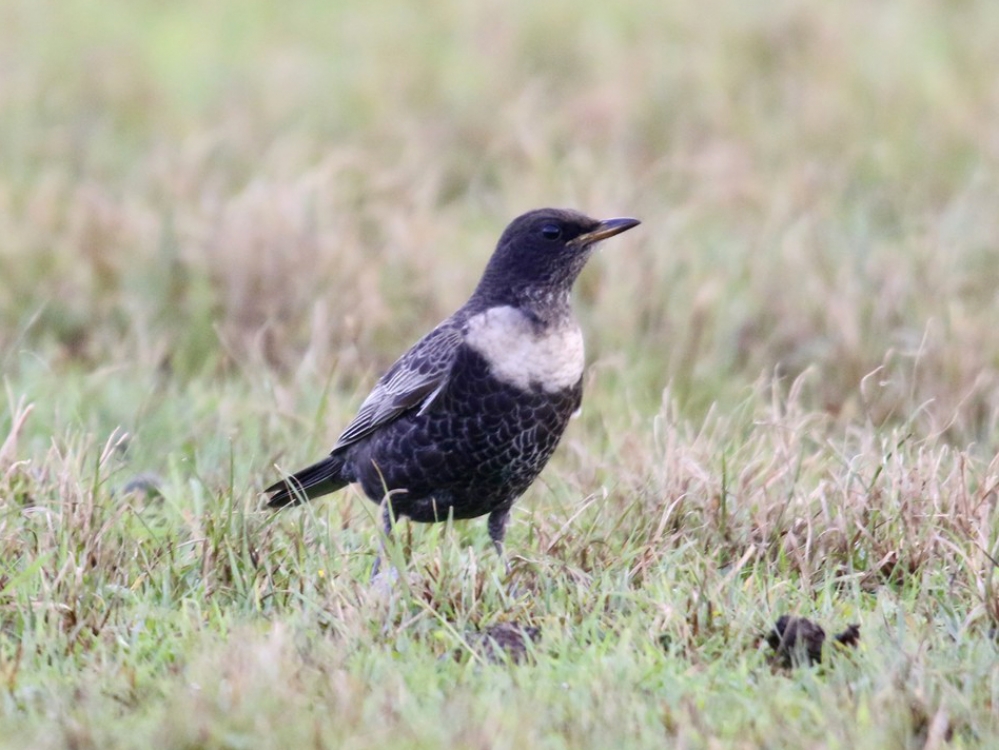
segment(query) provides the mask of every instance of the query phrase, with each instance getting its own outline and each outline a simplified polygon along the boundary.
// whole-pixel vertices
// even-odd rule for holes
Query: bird
[[[570,290],[597,243],[641,224],[636,218],[595,219],[571,209],[542,208],[520,215],[505,228],[471,296],[460,308],[411,347],[380,378],[325,458],[265,488],[268,507],[276,509],[299,504],[358,482],[366,496],[382,507],[382,521],[387,539],[398,517],[428,523],[487,516],[488,535],[501,559],[505,561],[503,545],[512,506],[538,476],[557,447],[571,416],[581,408],[584,363],[584,339],[571,307]]]

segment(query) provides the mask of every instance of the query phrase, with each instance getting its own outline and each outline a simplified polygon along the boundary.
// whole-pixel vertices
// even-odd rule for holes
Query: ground
[[[995,569],[999,555],[999,293],[999,86],[999,6],[985,2],[744,2],[737,0],[534,3],[198,2],[9,0],[0,11],[0,503],[0,747],[713,748],[995,747],[999,742]],[[262,510],[261,488],[327,451],[383,368],[467,297],[507,220],[542,205],[571,206],[600,217],[636,215],[644,224],[607,244],[584,272],[574,296],[588,347],[584,406],[551,464],[515,510],[507,540],[510,576],[489,547],[483,521],[404,528],[388,550],[399,577],[368,584],[379,541],[377,509],[353,490],[280,515]],[[821,664],[782,664],[766,641],[780,615],[809,618],[827,632]],[[832,634],[860,625],[855,647],[836,645]]]

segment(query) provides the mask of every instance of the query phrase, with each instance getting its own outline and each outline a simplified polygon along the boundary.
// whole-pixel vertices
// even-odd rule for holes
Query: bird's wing
[[[463,338],[461,326],[451,319],[430,332],[399,359],[380,379],[360,407],[357,414],[341,434],[332,450],[337,451],[360,440],[414,408],[425,410],[440,392],[447,379],[457,349]]]

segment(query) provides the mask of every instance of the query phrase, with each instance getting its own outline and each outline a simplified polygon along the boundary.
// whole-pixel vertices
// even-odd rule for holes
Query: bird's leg
[[[386,541],[392,536],[394,525],[394,518],[389,497],[386,497],[382,504],[382,521],[384,534],[379,544],[379,553],[373,565],[371,576],[371,580],[374,581],[378,575],[381,565],[381,560],[383,556],[387,556]]]
[[[504,549],[503,544],[510,512],[510,508],[504,508],[493,511],[488,518],[488,533],[501,560],[504,564],[508,576],[511,571],[511,567],[504,553]]]

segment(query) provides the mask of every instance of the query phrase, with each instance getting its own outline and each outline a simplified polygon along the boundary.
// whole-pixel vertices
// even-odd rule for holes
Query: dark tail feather
[[[346,486],[349,482],[342,478],[343,459],[339,456],[330,456],[267,488],[265,492],[271,495],[267,506],[275,509],[304,502],[340,489]]]

